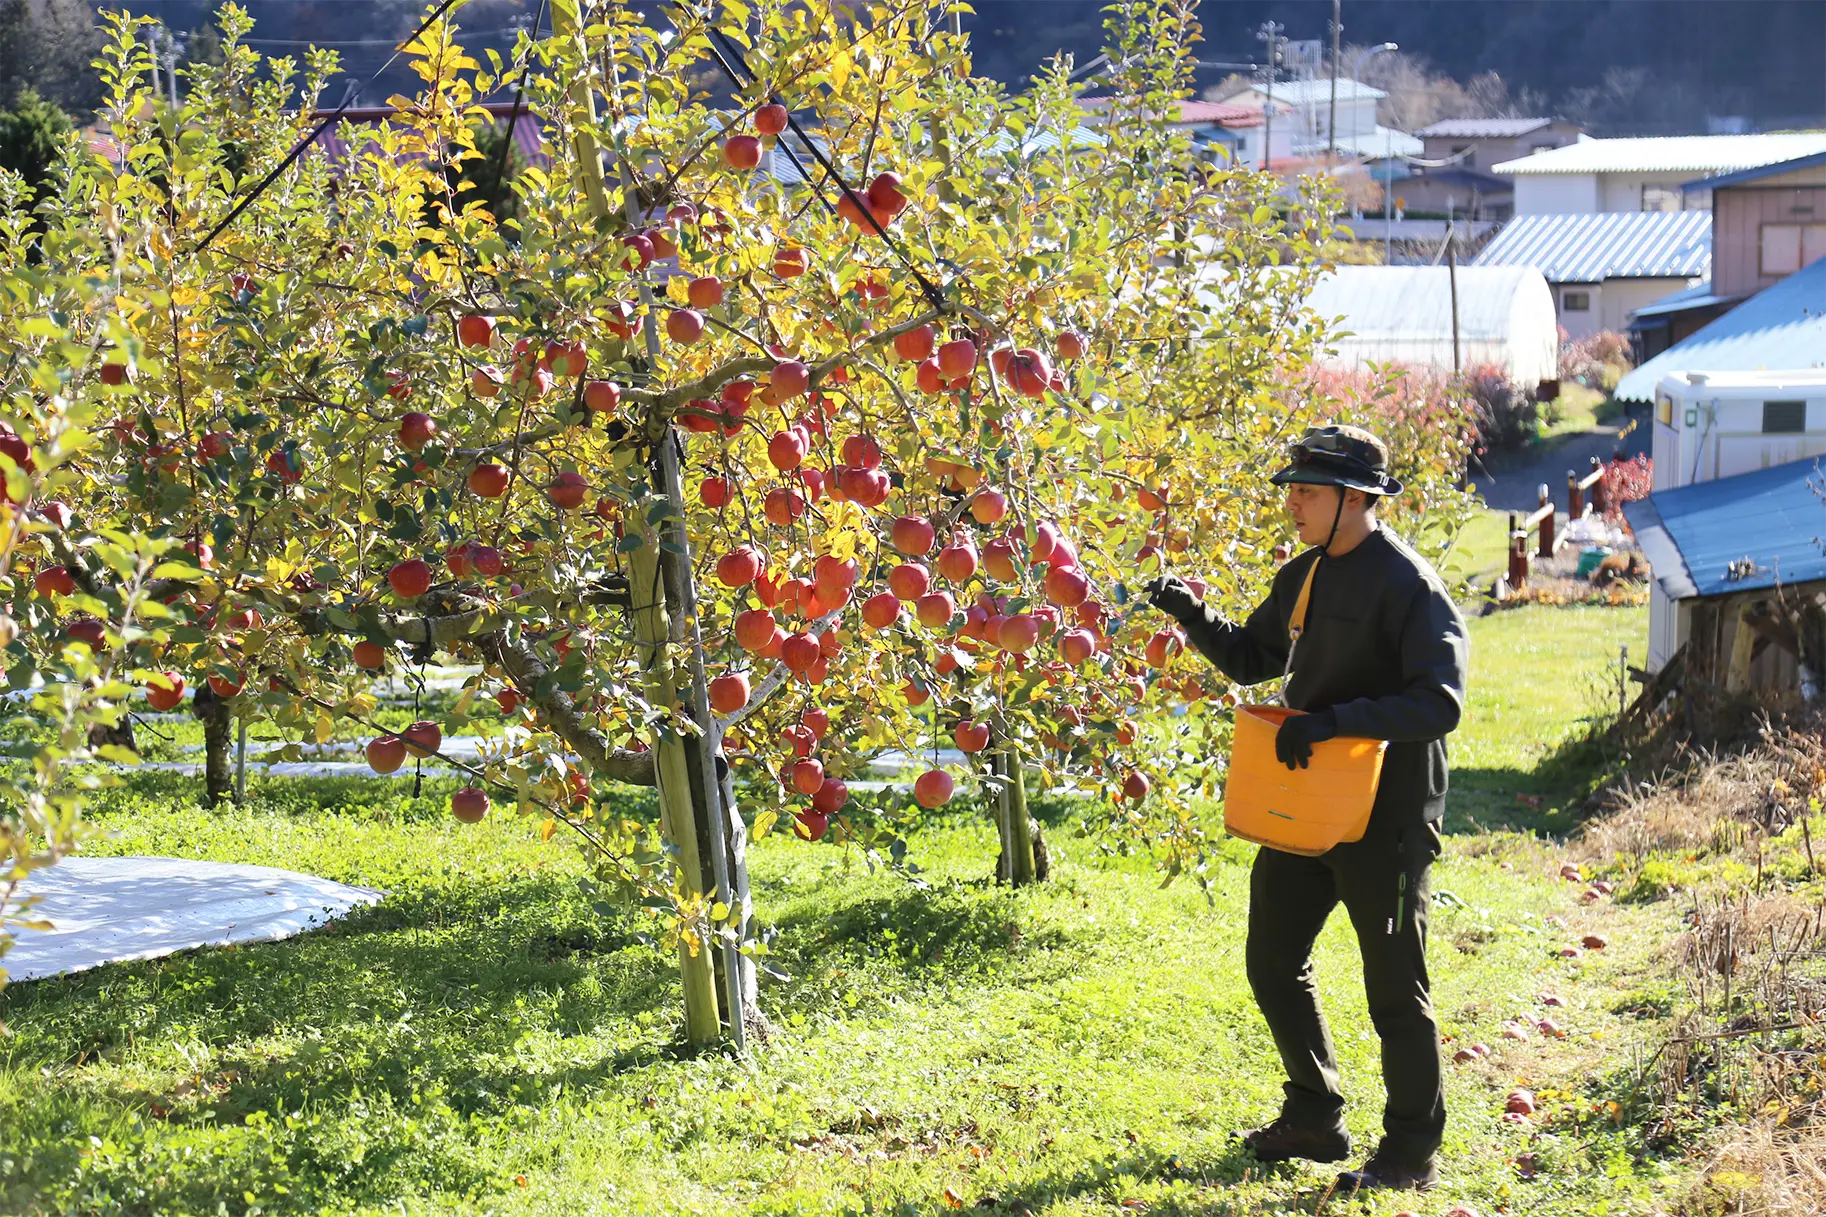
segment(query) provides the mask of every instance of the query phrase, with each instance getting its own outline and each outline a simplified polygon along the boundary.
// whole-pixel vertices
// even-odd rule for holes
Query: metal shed
[[[1502,366],[1514,382],[1531,388],[1557,377],[1558,339],[1555,311],[1548,284],[1538,269],[1522,266],[1456,268],[1456,293],[1449,267],[1341,266],[1325,274],[1306,302],[1321,317],[1335,320],[1339,332],[1321,362],[1349,368],[1389,362],[1454,370],[1454,293],[1456,297],[1459,365],[1467,369],[1484,363]]]

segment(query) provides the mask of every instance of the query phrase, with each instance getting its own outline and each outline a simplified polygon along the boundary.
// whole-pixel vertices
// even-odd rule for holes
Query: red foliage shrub
[[[1607,522],[1629,529],[1621,510],[1623,503],[1645,498],[1651,492],[1653,467],[1651,458],[1645,454],[1639,454],[1632,459],[1614,459],[1604,466],[1603,481],[1606,508],[1605,517]]]

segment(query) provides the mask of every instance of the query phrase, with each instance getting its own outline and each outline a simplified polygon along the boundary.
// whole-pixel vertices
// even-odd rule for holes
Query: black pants
[[[1417,1165],[1439,1148],[1445,1122],[1438,1032],[1431,1004],[1424,949],[1430,898],[1429,867],[1441,848],[1438,825],[1411,823],[1404,828],[1373,824],[1361,841],[1339,845],[1320,857],[1305,857],[1262,847],[1252,869],[1246,959],[1249,982],[1274,1038],[1286,1072],[1284,1118],[1318,1130],[1340,1124],[1344,1104],[1332,1040],[1319,1007],[1311,960],[1313,944],[1336,904],[1343,903],[1359,939],[1370,1015],[1381,1042],[1386,1095],[1384,1148],[1403,1162]]]

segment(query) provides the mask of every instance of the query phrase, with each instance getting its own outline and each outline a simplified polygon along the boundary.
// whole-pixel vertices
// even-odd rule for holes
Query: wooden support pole
[[[1539,488],[1540,506],[1531,518],[1531,524],[1538,524],[1539,536],[1538,557],[1544,560],[1552,558],[1556,552],[1555,539],[1555,513],[1548,487],[1543,483]]]
[[[1750,622],[1754,602],[1746,602],[1739,607],[1735,616],[1730,658],[1725,681],[1726,693],[1740,693],[1748,691],[1750,684],[1750,673],[1757,634]]]
[[[1567,473],[1568,497],[1568,513],[1569,521],[1577,519],[1583,514],[1583,491],[1577,473],[1569,469]]]
[[[682,717],[677,678],[669,652],[672,626],[660,569],[660,530],[648,520],[645,499],[628,512],[628,521],[643,542],[629,556],[630,600],[634,632],[651,704],[666,714],[651,738],[663,833],[676,851],[679,887],[688,904],[705,903],[702,860],[696,826],[688,755],[679,729]],[[695,1045],[713,1044],[721,1033],[711,935],[702,917],[679,944],[679,962],[683,991],[686,1040]],[[595,102],[587,72],[578,72],[572,79],[568,97],[582,119],[572,138],[580,173],[593,210],[600,218],[611,218],[598,144],[594,138]],[[588,63],[575,0],[560,0],[552,6],[554,34],[576,39]],[[651,307],[644,318],[649,357],[657,357],[659,343]],[[669,423],[655,443],[673,442]],[[720,789],[713,783],[707,797],[716,801]],[[664,495],[667,481],[661,476],[656,487]],[[741,1011],[732,1011],[732,1022],[741,1020]],[[672,504],[675,512],[684,510],[682,502]]]
[[[1604,466],[1600,458],[1594,456],[1590,458],[1592,470],[1584,481],[1590,488],[1590,493],[1592,509],[1595,514],[1604,515],[1610,508],[1607,498],[1604,477]]]

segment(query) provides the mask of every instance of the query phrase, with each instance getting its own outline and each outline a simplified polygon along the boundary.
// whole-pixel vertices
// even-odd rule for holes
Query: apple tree
[[[448,20],[430,20],[405,49],[423,84],[378,128],[345,128],[343,161],[310,152],[287,163],[336,58],[264,59],[245,45],[246,15],[224,9],[224,63],[197,66],[180,109],[158,104],[132,21],[116,17],[102,71],[118,160],[73,148],[36,250],[7,274],[106,278],[109,286],[60,321],[90,353],[59,372],[103,407],[106,426],[67,463],[72,526],[35,544],[70,586],[13,589],[39,656],[74,613],[101,623],[100,650],[138,671],[155,705],[207,688],[218,742],[233,714],[319,740],[373,712],[372,676],[448,657],[479,669],[447,717],[368,744],[377,770],[433,755],[472,774],[451,810],[471,820],[504,803],[576,838],[602,882],[649,909],[678,948],[690,1040],[739,1033],[754,1004],[755,927],[744,856],[750,838],[779,831],[901,859],[900,825],[973,781],[994,810],[1007,882],[1037,878],[1029,783],[1070,784],[1114,808],[1115,839],[1196,875],[1209,844],[1196,803],[1219,792],[1225,689],[1133,590],[1167,565],[1205,578],[1221,603],[1241,609],[1272,571],[1279,519],[1261,476],[1284,442],[1329,405],[1293,388],[1326,328],[1303,307],[1333,204],[1321,187],[1290,209],[1263,176],[1199,163],[1161,110],[1188,91],[1197,27],[1184,3],[1132,0],[1110,10],[1112,105],[1086,130],[1065,61],[1018,94],[971,74],[968,45],[930,4],[737,3],[654,12],[557,0],[552,36],[477,60]],[[519,80],[555,155],[516,178],[511,219],[497,219],[463,183],[477,161],[476,102]],[[144,592],[171,627],[135,634],[116,600],[106,538],[138,535],[186,556],[150,574]],[[912,801],[901,811],[863,810],[849,788],[884,751],[912,759]],[[471,765],[441,752],[442,736],[485,712],[506,716],[504,739]],[[657,788],[657,825],[607,815],[598,797],[614,782]],[[1448,494],[1456,471],[1445,438],[1418,495]]]

